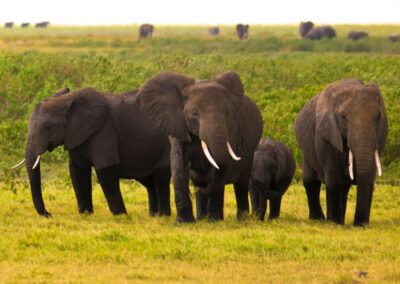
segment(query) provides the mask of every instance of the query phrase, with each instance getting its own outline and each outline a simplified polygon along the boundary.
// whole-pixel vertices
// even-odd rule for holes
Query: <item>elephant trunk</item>
[[[41,180],[40,159],[40,155],[37,154],[33,147],[31,142],[27,143],[25,155],[26,162],[26,166],[28,174],[32,197],[35,208],[38,214],[46,217],[50,217],[51,215],[46,209],[44,203],[42,195]]]

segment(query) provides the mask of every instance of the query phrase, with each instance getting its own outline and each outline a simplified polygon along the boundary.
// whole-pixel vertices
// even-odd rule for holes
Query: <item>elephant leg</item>
[[[336,184],[327,184],[326,189],[327,212],[327,220],[332,221],[338,224],[344,224],[344,218],[342,204],[343,195],[341,190],[342,188],[340,185]]]
[[[158,208],[158,204],[157,189],[154,182],[153,177],[145,177],[147,178],[142,178],[137,180],[146,188],[148,194],[149,214],[149,215],[153,217],[159,213]]]
[[[204,219],[207,215],[207,206],[209,198],[208,199],[208,194],[202,194],[198,188],[196,188],[196,219],[199,220]]]
[[[257,216],[258,219],[263,220],[263,216],[262,218],[259,217],[259,213],[261,209],[262,206],[261,205],[260,194],[253,188],[251,184],[250,185],[250,197],[252,209],[252,215]]]
[[[280,216],[280,212],[282,197],[282,195],[278,196],[277,196],[271,199],[270,200],[270,208],[269,219],[274,219],[279,217]]]
[[[324,220],[325,218],[322,209],[320,201],[320,193],[321,183],[318,179],[315,172],[311,168],[307,163],[303,163],[303,184],[306,190],[307,198],[309,209],[309,219]]]
[[[158,211],[161,217],[162,216],[170,216],[171,214],[170,199],[170,184],[171,174],[169,166],[158,170],[156,172],[154,176],[154,182],[157,190],[158,204]]]
[[[265,216],[267,209],[267,199],[263,197],[259,194],[259,208],[257,212],[257,217],[260,221],[264,221]]]
[[[118,166],[113,166],[102,169],[96,169],[96,173],[100,184],[107,201],[110,210],[114,215],[123,214],[127,214],[123,199],[121,194],[119,182],[119,175]]]
[[[234,185],[235,194],[237,206],[237,218],[238,220],[242,220],[247,218],[249,214],[249,210],[248,189],[248,183],[237,182]]]
[[[209,194],[208,205],[207,209],[208,213],[208,220],[213,222],[215,221],[219,221],[224,219],[223,211],[224,201],[224,186],[221,188],[216,188],[213,192]]]
[[[348,184],[343,187],[342,200],[343,219],[343,224],[345,220],[346,211],[347,207],[347,201],[348,195],[351,185],[352,184]]]
[[[79,167],[71,158],[69,161],[69,169],[72,182],[77,201],[79,213],[93,213],[92,193],[91,172],[91,166],[85,167]]]

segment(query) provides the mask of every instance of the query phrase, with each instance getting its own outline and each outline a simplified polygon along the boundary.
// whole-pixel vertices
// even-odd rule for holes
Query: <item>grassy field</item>
[[[0,158],[0,262],[0,282],[146,282],[208,282],[275,283],[310,282],[317,283],[400,282],[400,190],[400,43],[387,42],[387,36],[400,30],[400,26],[345,26],[336,26],[338,38],[332,41],[306,41],[298,39],[297,26],[252,26],[249,41],[237,41],[232,25],[221,27],[221,37],[212,38],[206,34],[206,27],[157,27],[153,39],[137,41],[137,27],[52,27],[48,29],[0,29]],[[90,86],[99,90],[117,93],[139,88],[147,78],[163,70],[169,70],[204,79],[232,69],[240,74],[246,92],[257,104],[263,115],[265,135],[281,140],[290,147],[299,163],[301,157],[294,139],[293,124],[296,115],[306,101],[322,90],[329,83],[349,76],[378,83],[384,96],[389,122],[389,136],[382,159],[384,176],[378,179],[372,207],[371,226],[363,229],[351,227],[355,203],[355,189],[351,191],[345,227],[309,221],[304,189],[298,183],[302,172],[297,171],[294,184],[284,197],[281,220],[262,223],[252,220],[238,222],[234,219],[235,205],[232,188],[226,190],[225,221],[217,223],[200,222],[194,225],[175,225],[175,211],[171,218],[149,218],[147,212],[147,199],[144,189],[133,182],[124,182],[122,189],[129,216],[113,217],[108,211],[101,189],[96,185],[94,193],[95,215],[79,217],[66,166],[66,153],[60,148],[43,156],[42,170],[45,201],[54,218],[44,219],[36,215],[32,204],[25,170],[10,171],[10,166],[22,158],[29,116],[36,103],[50,96],[65,85],[73,89]],[[358,42],[350,42],[344,37],[352,29],[369,31],[370,37]]]

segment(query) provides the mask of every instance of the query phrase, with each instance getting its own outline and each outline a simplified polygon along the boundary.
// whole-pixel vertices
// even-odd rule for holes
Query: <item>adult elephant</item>
[[[336,37],[336,32],[333,28],[329,26],[324,26],[316,27],[315,28],[313,23],[309,21],[305,22],[300,22],[299,32],[302,38],[304,38],[312,40],[317,40],[321,39],[325,37],[330,39]]]
[[[196,81],[191,78],[172,72],[163,72],[153,77],[145,83],[138,93],[138,102],[141,108],[163,129],[170,135],[171,147],[171,168],[175,192],[175,201],[177,209],[177,221],[184,222],[194,222],[189,189],[189,176],[198,190],[196,194],[197,219],[202,219],[208,215],[209,220],[223,220],[224,184],[234,183],[237,206],[237,218],[241,218],[249,212],[248,187],[251,170],[253,155],[261,136],[262,128],[262,117],[256,105],[246,96],[239,75],[233,72],[228,72],[218,76],[213,81]]]
[[[170,215],[169,191],[170,173],[169,153],[170,149],[168,136],[163,133],[137,108],[135,91],[119,96],[101,93],[91,88],[86,88],[71,92],[66,88],[52,97],[39,103],[31,116],[25,154],[25,158],[34,205],[39,215],[51,216],[45,207],[42,196],[41,187],[40,155],[47,151],[51,151],[62,144],[69,155],[69,170],[78,203],[80,213],[93,213],[91,176],[92,166],[94,168],[112,214],[121,214],[127,212],[121,195],[119,183],[119,178],[135,179],[142,183],[147,189],[148,193],[150,214]]]
[[[249,26],[247,23],[246,25],[242,24],[237,24],[236,27],[236,32],[239,39],[240,40],[247,39],[248,37]]]
[[[368,33],[361,31],[352,31],[348,34],[347,38],[350,40],[356,41],[357,40],[368,37]]]
[[[208,34],[212,36],[218,36],[220,34],[220,30],[218,26],[214,27],[210,27],[208,30]]]
[[[143,38],[152,37],[153,29],[154,31],[154,26],[150,24],[141,24],[139,28],[139,40]]]
[[[393,42],[397,42],[399,39],[399,35],[394,33],[395,34],[391,34],[388,38],[389,41],[395,43]]]
[[[47,28],[50,24],[50,22],[46,21],[44,22],[40,22],[35,24],[35,28]]]
[[[319,198],[321,182],[326,183],[327,209],[327,219],[340,224],[344,224],[348,191],[352,183],[357,185],[357,195],[354,225],[360,226],[369,224],[376,168],[381,175],[381,167],[379,157],[383,150],[386,141],[388,126],[383,99],[378,86],[372,83],[366,84],[357,79],[343,79],[345,80],[328,85],[326,89],[306,104],[298,115],[295,124],[295,133],[298,144],[303,153],[303,183],[307,193],[310,215],[310,219],[324,219],[325,217],[322,211]]]
[[[13,28],[14,24],[14,22],[6,22],[4,26],[6,27],[4,28]]]

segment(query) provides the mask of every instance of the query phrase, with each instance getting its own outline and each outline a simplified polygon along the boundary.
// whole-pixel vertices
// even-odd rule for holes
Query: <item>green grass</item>
[[[370,226],[364,229],[351,227],[354,212],[355,192],[351,191],[346,225],[342,227],[333,224],[309,221],[304,189],[299,186],[292,186],[285,195],[280,220],[262,223],[254,220],[239,222],[235,220],[235,205],[232,187],[226,189],[225,221],[217,223],[200,222],[193,225],[179,225],[174,222],[175,210],[171,218],[150,218],[147,213],[147,198],[144,189],[132,182],[124,182],[122,188],[129,216],[114,217],[109,213],[101,190],[97,185],[94,190],[95,215],[77,215],[76,202],[71,188],[62,183],[47,180],[44,197],[48,208],[53,214],[53,218],[47,219],[37,216],[34,211],[29,192],[25,187],[17,188],[16,194],[6,190],[0,190],[0,252],[0,282],[104,282],[108,279],[118,282],[134,281],[141,282],[191,282],[290,283],[294,282],[335,283],[357,282],[364,279],[357,276],[360,271],[368,272],[365,279],[373,283],[400,282],[400,271],[398,265],[400,259],[399,232],[400,220],[398,212],[400,196],[398,188],[387,186],[378,186],[374,199]]]

